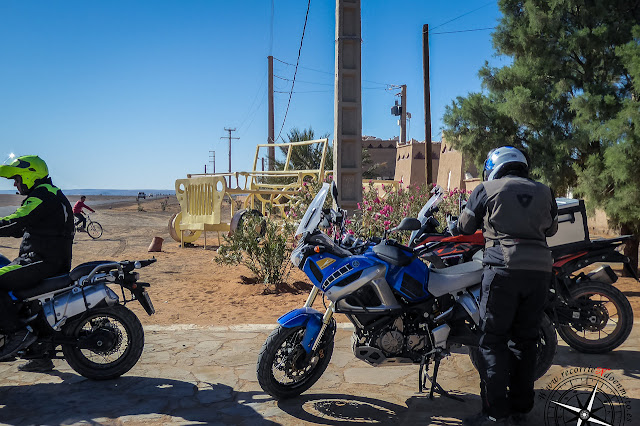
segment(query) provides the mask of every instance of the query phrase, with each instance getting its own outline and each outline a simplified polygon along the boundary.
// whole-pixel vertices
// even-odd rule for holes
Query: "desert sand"
[[[157,313],[149,318],[136,301],[127,305],[138,314],[144,324],[170,325],[175,324],[213,325],[256,324],[274,323],[278,317],[292,309],[302,306],[311,287],[303,273],[293,269],[289,279],[290,289],[279,294],[264,294],[265,287],[261,284],[250,284],[243,277],[251,278],[251,272],[244,267],[219,266],[214,262],[217,246],[217,233],[207,233],[207,249],[203,248],[204,241],[202,237],[191,247],[182,248],[168,234],[168,223],[172,215],[180,209],[175,197],[170,197],[166,211],[161,209],[161,199],[147,199],[137,203],[134,197],[112,197],[96,196],[87,198],[86,203],[97,211],[91,217],[102,224],[105,234],[99,239],[93,240],[85,233],[77,233],[73,247],[73,266],[92,260],[136,260],[154,257],[159,261],[139,271],[142,281],[150,283],[149,292]],[[631,301],[636,317],[640,317],[640,284],[630,278],[621,278],[616,284]],[[11,259],[17,256],[20,238],[0,237],[0,253]],[[19,204],[21,197],[12,195],[0,195],[0,207]],[[155,236],[164,238],[161,252],[149,253],[147,249]],[[323,312],[322,301],[319,297],[314,307]],[[342,315],[338,315],[339,322],[347,319]],[[615,271],[621,273],[620,268],[616,264]],[[73,197],[69,197],[72,204],[77,200]]]

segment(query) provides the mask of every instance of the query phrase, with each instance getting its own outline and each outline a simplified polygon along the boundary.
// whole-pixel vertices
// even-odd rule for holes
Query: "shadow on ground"
[[[423,424],[449,426],[461,425],[461,420],[456,417],[462,407],[472,404],[479,405],[479,396],[456,392],[456,396],[462,397],[465,402],[461,402],[443,397],[437,396],[432,400],[425,395],[413,396],[406,401],[406,406],[395,404],[390,402],[368,397],[340,394],[306,394],[290,400],[278,402],[278,407],[291,416],[303,421],[323,425],[367,424],[386,425],[413,424]]]
[[[39,424],[49,424],[100,423],[109,419],[126,420],[126,416],[134,416],[135,421],[159,421],[164,415],[182,418],[188,422],[227,424],[270,425],[276,424],[265,419],[246,403],[257,402],[254,397],[262,394],[251,392],[238,392],[223,384],[193,383],[169,379],[128,376],[106,381],[91,381],[70,373],[62,373],[54,371],[52,375],[60,376],[62,383],[40,383],[27,386],[0,386],[0,420],[6,424],[30,424],[37,418]]]

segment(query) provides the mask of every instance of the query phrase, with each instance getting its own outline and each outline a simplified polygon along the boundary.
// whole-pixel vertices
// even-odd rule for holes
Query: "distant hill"
[[[138,192],[143,192],[148,195],[153,194],[154,196],[165,195],[175,195],[175,190],[161,189],[151,189],[129,190],[107,189],[63,189],[64,195],[88,195],[86,196],[95,195],[122,196],[137,196]],[[0,190],[0,194],[15,194],[16,190]]]

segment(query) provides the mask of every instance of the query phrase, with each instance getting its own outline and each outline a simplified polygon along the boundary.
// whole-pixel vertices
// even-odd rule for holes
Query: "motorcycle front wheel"
[[[623,293],[612,285],[594,281],[588,281],[584,284],[580,284],[570,289],[571,299],[567,308],[575,312],[579,317],[573,322],[558,325],[558,332],[562,339],[571,347],[581,352],[594,354],[607,353],[619,346],[628,338],[633,326],[633,310],[628,300]]]
[[[279,326],[272,332],[263,345],[257,362],[257,376],[259,384],[264,391],[279,400],[298,396],[309,388],[319,379],[326,369],[331,358],[334,347],[335,321],[326,329],[320,344],[315,353],[309,357],[301,344],[305,331],[305,327],[301,326],[290,328]]]
[[[144,332],[141,324],[136,315],[124,306],[116,304],[112,306],[89,311],[78,320],[70,322],[63,327],[64,335],[77,338],[77,345],[62,345],[63,353],[68,364],[77,372],[87,378],[97,380],[104,380],[116,378],[129,371],[138,362],[144,347]]]

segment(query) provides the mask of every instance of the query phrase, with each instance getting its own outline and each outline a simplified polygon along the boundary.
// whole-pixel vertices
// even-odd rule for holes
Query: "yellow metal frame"
[[[176,195],[181,207],[181,217],[172,224],[180,237],[181,245],[199,237],[199,232],[204,232],[206,245],[206,231],[218,231],[218,243],[220,244],[219,231],[229,231],[230,223],[221,223],[221,209],[223,197],[228,197],[231,202],[231,217],[234,213],[234,195],[247,195],[243,208],[255,208],[256,201],[261,202],[261,210],[264,215],[269,206],[279,209],[281,215],[285,215],[285,208],[289,203],[292,196],[296,194],[306,180],[322,181],[327,173],[324,171],[326,154],[328,147],[328,139],[285,143],[257,144],[252,171],[212,174],[189,174],[186,179],[178,179],[175,183]],[[298,146],[303,146],[322,143],[322,155],[319,169],[301,170],[290,170],[289,165],[293,149]],[[287,147],[287,153],[284,170],[274,171],[256,171],[260,148],[272,148]],[[265,183],[261,181],[268,177],[275,178],[291,178],[293,182],[286,184]],[[189,241],[185,240],[185,231],[191,231]],[[235,179],[235,187],[230,186]],[[244,179],[244,186],[240,183]]]

